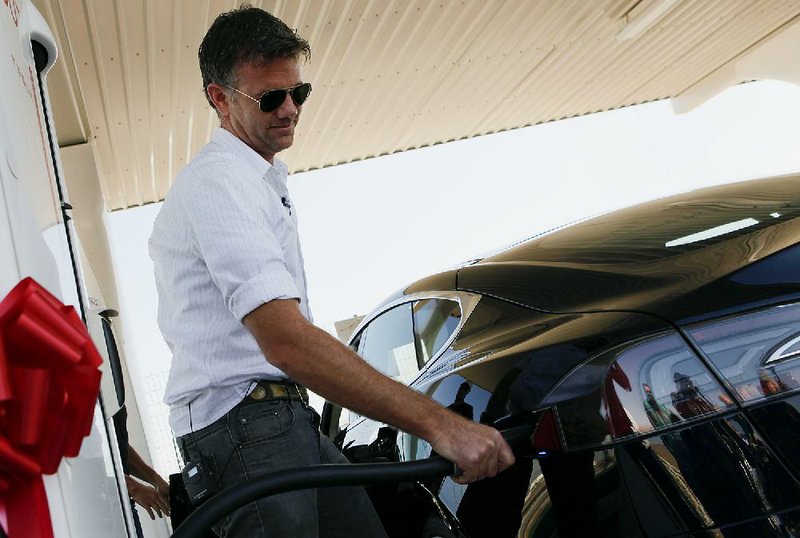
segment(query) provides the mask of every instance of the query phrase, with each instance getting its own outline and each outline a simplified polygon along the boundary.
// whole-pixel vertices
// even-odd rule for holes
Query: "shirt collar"
[[[218,127],[213,131],[211,139],[212,143],[217,144],[225,150],[235,154],[251,167],[262,177],[266,176],[272,168],[284,181],[288,174],[288,167],[280,159],[274,158],[274,165],[272,165],[240,139],[229,131],[221,127]]]

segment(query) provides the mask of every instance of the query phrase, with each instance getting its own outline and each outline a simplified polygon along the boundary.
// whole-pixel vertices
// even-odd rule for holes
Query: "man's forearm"
[[[130,475],[146,482],[156,487],[160,486],[165,482],[157,472],[145,462],[132,446],[129,445],[128,450],[128,462]]]
[[[381,374],[340,342],[324,331],[299,319],[294,327],[288,327],[285,339],[263,343],[259,342],[270,361],[294,380],[304,385],[324,398],[356,412],[390,424],[429,441],[438,429],[447,411],[436,403],[403,385]]]

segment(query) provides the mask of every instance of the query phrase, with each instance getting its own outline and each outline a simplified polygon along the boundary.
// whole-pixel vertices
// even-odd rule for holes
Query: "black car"
[[[350,346],[375,367],[467,417],[498,428],[528,431],[516,446],[517,464],[495,478],[463,486],[449,479],[371,488],[370,494],[392,536],[546,537],[599,536],[800,536],[800,174],[698,190],[600,216],[532,238],[498,254],[415,282],[367,316],[351,338]],[[354,462],[407,461],[431,456],[429,443],[327,403],[322,426]]]

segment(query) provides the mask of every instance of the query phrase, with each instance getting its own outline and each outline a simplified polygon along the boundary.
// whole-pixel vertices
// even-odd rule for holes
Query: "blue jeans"
[[[185,461],[198,461],[202,455],[209,460],[221,490],[253,477],[284,469],[331,463],[348,463],[346,459],[330,440],[319,432],[319,415],[298,397],[290,400],[254,400],[247,398],[218,420],[203,429],[178,438]],[[375,537],[386,538],[386,533],[363,487],[334,487],[300,490],[270,496],[244,506],[219,522],[213,529],[221,538],[236,537],[301,538]]]

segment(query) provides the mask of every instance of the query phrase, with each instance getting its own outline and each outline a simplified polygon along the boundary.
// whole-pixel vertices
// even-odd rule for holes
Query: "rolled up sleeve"
[[[205,262],[211,278],[222,294],[229,310],[240,321],[248,314],[261,305],[276,299],[300,299],[301,295],[287,265],[280,242],[276,236],[275,221],[281,217],[279,212],[283,209],[274,199],[275,195],[264,182],[256,178],[233,177],[232,166],[225,166],[226,162],[217,162],[215,167],[220,173],[198,175],[183,197],[182,202],[200,258]]]

